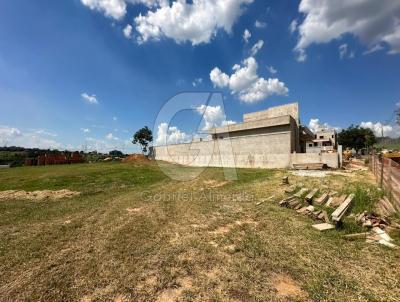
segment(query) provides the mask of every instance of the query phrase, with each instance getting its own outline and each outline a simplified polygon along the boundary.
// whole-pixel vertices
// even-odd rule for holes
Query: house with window
[[[331,152],[335,152],[337,149],[337,134],[336,130],[332,129],[321,129],[317,131],[316,130],[314,137],[314,139],[310,141],[307,141],[306,146],[306,153],[312,153]]]

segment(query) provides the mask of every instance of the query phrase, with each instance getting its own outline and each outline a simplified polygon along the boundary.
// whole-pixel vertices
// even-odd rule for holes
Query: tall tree
[[[153,140],[153,138],[152,131],[146,126],[140,129],[134,134],[132,143],[135,144],[139,144],[141,147],[143,153],[146,154],[148,151],[148,146]]]
[[[346,129],[343,129],[338,135],[338,143],[342,145],[346,148],[353,148],[357,151],[363,148],[368,148],[376,143],[376,138],[372,130],[367,128],[362,128],[358,126],[352,125]]]

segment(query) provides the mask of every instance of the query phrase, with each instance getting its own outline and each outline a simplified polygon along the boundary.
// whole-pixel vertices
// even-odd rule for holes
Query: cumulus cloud
[[[348,46],[347,44],[343,44],[339,46],[339,54],[341,59],[343,59],[346,55],[348,50]]]
[[[81,131],[86,134],[89,133],[90,133],[90,129],[88,128],[81,128]]]
[[[28,131],[24,132],[19,129],[14,127],[4,126],[0,125],[0,145],[5,146],[19,146],[29,148],[34,148],[51,149],[62,148],[63,145],[48,136],[52,137],[52,135],[39,131]]]
[[[250,54],[251,52],[251,56],[256,56],[256,54],[260,51],[264,44],[264,41],[262,40],[260,40],[256,43],[255,43],[251,49]]]
[[[134,18],[134,24],[137,34],[136,36],[139,43],[143,43],[151,40],[159,40],[164,37],[173,39],[178,43],[190,41],[193,45],[204,43],[208,43],[217,33],[220,29],[230,34],[233,25],[247,5],[251,4],[254,0],[195,0],[191,1],[181,0],[172,1],[166,0],[81,0],[81,3],[89,8],[103,13],[108,17],[118,20],[122,19],[126,14],[128,5],[143,4],[149,9],[143,14],[141,13]],[[133,25],[128,25],[124,30],[125,36],[130,37],[132,33]]]
[[[400,126],[396,125],[392,126],[393,125],[386,125],[379,122],[374,123],[370,121],[368,122],[361,122],[359,127],[371,129],[374,132],[375,136],[380,137],[382,136],[382,130],[383,132],[383,136],[388,137],[395,138],[399,138],[400,136]]]
[[[217,105],[218,106],[211,106],[209,105],[207,106],[203,104],[195,108],[197,113],[201,115],[204,122],[204,125],[203,130],[207,130],[211,128],[216,127],[228,125],[237,123],[231,120],[226,120],[226,116],[223,111],[221,106]]]
[[[340,129],[339,127],[335,127],[330,125],[326,123],[320,123],[320,120],[316,118],[311,118],[309,122],[308,128],[313,132],[315,133],[315,132],[328,129],[334,129],[337,131],[341,130]]]
[[[237,94],[240,100],[249,103],[260,101],[272,95],[287,95],[289,90],[288,89],[283,82],[281,82],[276,78],[265,79],[257,75],[257,71],[258,65],[254,57],[249,57],[243,61],[241,65],[237,64],[233,65],[233,74],[229,76],[221,71],[217,66],[210,73],[210,79],[213,83],[215,87],[221,87],[219,88],[227,87],[230,89],[232,94]]]
[[[244,38],[242,39],[246,42],[244,43],[248,43],[248,42],[251,37],[251,32],[247,29],[245,29],[245,30],[242,37]]]
[[[111,17],[115,19],[121,19],[126,13],[126,4],[125,0],[81,0],[82,4],[88,7],[92,10],[96,10],[104,13],[106,16]]]
[[[162,123],[158,125],[157,137],[156,140],[156,145],[163,145],[176,144],[188,142],[191,140],[191,136],[177,128],[178,127],[172,126],[171,127],[166,123]]]
[[[164,37],[170,38],[174,40],[178,43],[189,41],[193,45],[197,45],[203,43],[207,43],[217,34],[218,30],[223,30],[230,33],[233,25],[242,12],[244,6],[253,2],[253,0],[194,0],[190,3],[183,0],[178,0],[169,5],[163,5],[152,11],[148,11],[146,15],[141,14],[135,18],[136,31],[138,32],[138,42],[143,43],[152,40],[159,40]]]
[[[166,123],[160,123],[157,128],[157,136],[155,142],[156,145],[164,145],[186,143],[196,139],[208,137],[203,133],[189,134],[175,126],[170,126]],[[216,127],[234,124],[237,122],[231,120],[227,120],[225,115],[221,106],[212,106],[203,104],[193,108],[202,118],[202,124],[204,125],[201,130],[206,131],[213,127]]]
[[[218,67],[215,67],[210,73],[210,78],[215,87],[223,88],[229,84],[229,76],[221,71]]]
[[[352,34],[370,49],[377,45],[386,44],[390,47],[389,54],[393,54],[400,53],[400,1],[396,0],[359,0],[355,1],[341,0],[332,1],[330,0],[302,0],[299,6],[299,12],[305,14],[304,20],[297,28],[299,32],[299,39],[295,49],[298,52],[303,51],[312,44],[327,43],[335,39],[339,39],[346,34]]]
[[[81,0],[82,4],[88,7],[92,10],[95,10],[103,13],[107,16],[118,20],[125,16],[127,9],[127,3],[136,4],[142,4],[150,8],[158,6],[168,5],[168,0]]]
[[[96,95],[90,95],[85,92],[81,94],[81,97],[87,102],[91,104],[98,104],[98,99],[97,101]]]
[[[265,28],[267,27],[267,23],[257,20],[256,20],[254,25],[255,27],[260,29]]]
[[[123,29],[123,33],[126,38],[130,38],[132,34],[132,31],[133,27],[129,24]]]

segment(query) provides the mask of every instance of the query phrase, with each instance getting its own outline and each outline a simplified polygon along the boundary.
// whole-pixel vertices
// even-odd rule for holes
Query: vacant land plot
[[[208,169],[197,179],[185,182],[173,181],[166,177],[154,163],[109,163],[66,166],[28,167],[0,170],[0,190],[51,191],[67,190],[80,193],[58,199],[0,199],[0,301],[46,301],[222,301],[398,301],[400,294],[400,251],[366,243],[362,240],[345,241],[341,235],[360,230],[349,219],[343,229],[321,233],[310,227],[316,222],[289,209],[278,207],[277,202],[284,194],[284,187],[280,186],[282,176],[288,175],[291,183],[348,193],[361,190],[370,197],[356,203],[351,211],[356,212],[365,207],[372,207],[377,191],[369,171],[359,171],[348,175],[329,174],[324,177],[297,176],[278,170],[238,170],[239,181],[225,181],[222,169]],[[274,196],[263,203],[259,201]]]

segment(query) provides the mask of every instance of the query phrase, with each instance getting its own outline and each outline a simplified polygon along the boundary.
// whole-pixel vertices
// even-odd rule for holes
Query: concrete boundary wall
[[[302,164],[319,163],[323,163],[327,165],[328,167],[333,168],[339,168],[339,157],[338,153],[295,153],[291,154],[291,164]]]
[[[222,139],[181,144],[154,147],[155,159],[191,166],[231,167],[246,168],[284,168],[290,166],[291,138],[291,131],[280,132]]]
[[[154,153],[155,159],[189,166],[206,167],[204,166],[217,167],[258,168],[292,168],[294,163],[324,163],[333,168],[339,168],[338,156],[337,153],[310,154],[302,153],[291,153],[292,147],[292,132],[288,131],[286,132],[280,132],[222,139],[163,146],[158,146],[154,147]]]

